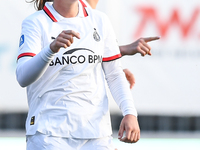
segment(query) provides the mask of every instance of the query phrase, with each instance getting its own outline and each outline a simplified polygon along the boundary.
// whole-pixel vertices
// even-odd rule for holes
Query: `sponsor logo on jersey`
[[[25,35],[21,35],[19,43],[19,48],[20,46],[21,48],[24,43],[24,39],[25,41],[24,36]]]
[[[95,55],[93,51],[89,49],[83,48],[74,48],[76,49],[72,49],[65,52],[62,57],[57,57],[53,60],[51,62],[49,65],[50,66],[64,65],[69,64],[77,64],[90,63],[88,64],[95,63],[101,63],[102,61],[102,56],[100,55]],[[77,51],[88,51],[93,54],[85,55],[74,55],[72,54],[76,52]]]
[[[99,42],[101,40],[99,34],[98,35],[97,31],[95,27],[94,30],[93,37],[95,41]]]

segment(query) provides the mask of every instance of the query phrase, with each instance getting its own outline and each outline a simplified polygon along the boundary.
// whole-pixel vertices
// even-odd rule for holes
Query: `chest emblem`
[[[99,35],[96,30],[96,28],[94,28],[94,30],[93,37],[95,41],[99,42],[101,39]]]

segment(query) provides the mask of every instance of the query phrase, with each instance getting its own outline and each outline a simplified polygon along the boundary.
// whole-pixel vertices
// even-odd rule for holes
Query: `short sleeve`
[[[38,53],[41,51],[41,32],[38,24],[34,21],[30,19],[25,19],[22,24],[22,28],[21,35],[19,43],[18,54],[17,60],[21,58],[22,57],[33,57]]]
[[[104,31],[105,33],[105,37],[104,42],[105,42],[104,46],[105,45],[104,49],[103,60],[104,62],[111,61],[117,59],[121,57],[121,55],[117,41],[113,28],[107,16],[105,16],[105,27]]]

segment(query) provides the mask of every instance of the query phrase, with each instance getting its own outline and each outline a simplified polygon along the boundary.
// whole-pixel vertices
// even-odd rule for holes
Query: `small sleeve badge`
[[[19,43],[19,47],[21,48],[24,43],[24,35],[21,35]]]

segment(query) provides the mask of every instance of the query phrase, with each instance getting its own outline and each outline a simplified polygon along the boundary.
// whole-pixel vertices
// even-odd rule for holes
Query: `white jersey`
[[[111,61],[120,58],[121,56],[112,27],[106,15],[95,10],[88,9],[84,3],[80,0],[79,3],[79,13],[77,17],[73,18],[65,18],[55,11],[51,2],[46,2],[44,9],[35,13],[24,20],[22,26],[22,32],[18,57],[19,65],[21,57],[31,57],[39,55],[39,53],[51,50],[48,45],[64,30],[73,30],[80,33],[81,39],[74,38],[74,43],[69,47],[67,49],[61,48],[59,52],[51,56],[51,60],[45,72],[35,81],[27,87],[27,91],[29,110],[26,125],[27,135],[34,135],[37,131],[49,135],[62,137],[85,138],[98,138],[108,136],[112,134],[108,102],[104,82],[105,81],[102,66],[102,61]],[[127,110],[131,109],[133,115],[137,116],[135,109],[124,107],[122,103],[131,104],[132,106],[132,99],[129,92],[128,96],[121,97],[117,103],[122,110],[124,115],[128,114]]]

